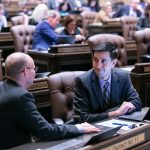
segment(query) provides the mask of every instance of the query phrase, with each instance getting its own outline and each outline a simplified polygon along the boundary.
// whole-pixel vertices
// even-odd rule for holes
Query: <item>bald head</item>
[[[24,53],[18,52],[11,54],[6,58],[5,64],[5,68],[6,76],[12,78],[18,79],[20,75],[22,70],[26,67],[27,67],[30,62],[32,62],[33,64],[33,62],[32,58],[28,55]]]

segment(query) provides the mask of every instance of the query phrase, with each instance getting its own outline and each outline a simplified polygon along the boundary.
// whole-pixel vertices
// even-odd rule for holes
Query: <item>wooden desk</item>
[[[131,40],[133,41],[126,41],[125,45],[125,49],[127,53],[128,66],[129,65],[134,65],[137,61],[137,46],[135,42],[136,41]]]
[[[90,36],[98,34],[111,33],[121,33],[122,35],[122,27],[120,22],[116,22],[118,23],[110,24],[90,24],[87,28],[88,32]]]
[[[37,108],[38,108],[38,110],[46,120],[50,121],[51,119],[51,111],[50,113],[51,108],[50,108],[51,106],[50,101],[49,90],[47,82],[47,77],[43,77],[45,78],[36,78],[31,86],[31,87],[28,88],[29,92],[30,92],[34,95]]]
[[[131,130],[118,136],[113,137],[107,140],[100,142],[96,144],[89,145],[82,148],[74,148],[73,150],[79,149],[82,150],[105,150],[121,150],[125,149],[136,150],[149,150],[150,146],[150,125],[148,124],[144,124],[144,125]],[[54,149],[54,147],[60,145],[59,150],[64,150],[64,148],[61,144],[70,140],[73,140],[71,139],[66,139],[68,140],[63,140],[47,142],[33,143],[26,144],[16,147],[15,147],[10,150],[17,150],[24,149],[24,148],[29,150],[42,149]],[[88,134],[83,134],[85,135],[75,138],[72,139],[77,140],[84,140],[90,135]]]
[[[150,84],[150,63],[137,63],[134,68],[131,72],[130,74],[132,82],[135,88],[139,94],[142,101],[143,107],[147,107],[146,106],[150,107],[149,96],[150,91],[146,91]]]
[[[149,150],[150,146],[150,125],[145,125],[142,127],[137,128],[139,129],[134,129],[126,133],[107,140],[94,145],[89,145],[80,149],[81,150],[113,150],[123,150],[128,149],[133,150]]]
[[[12,36],[10,32],[1,32],[0,35],[0,48],[2,51],[2,56],[4,59],[5,61],[5,59],[9,54],[14,52],[15,50],[14,45],[14,41]]]
[[[78,45],[69,45],[71,46],[59,47],[61,51],[60,53],[47,53],[31,50],[28,51],[28,54],[33,58],[36,65],[43,69],[42,71],[50,71],[52,74],[57,73],[61,71],[70,71],[81,70],[85,70],[85,71],[91,68],[92,67],[91,64],[92,60],[91,53],[88,49],[86,52],[87,47],[89,49],[87,45],[82,45],[84,46]],[[85,51],[80,52],[81,49],[85,49]],[[72,52],[70,51],[71,49],[72,51]],[[65,48],[65,53],[64,51]]]
[[[36,106],[39,108],[48,107],[50,106],[49,95],[49,90],[47,82],[47,77],[42,77],[44,78],[40,78],[34,79],[34,80],[33,84],[28,88],[29,92],[31,92],[34,96],[36,100]]]

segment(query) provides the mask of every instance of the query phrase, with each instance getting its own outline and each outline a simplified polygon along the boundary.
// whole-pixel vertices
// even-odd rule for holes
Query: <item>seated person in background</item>
[[[150,4],[148,4],[145,9],[144,16],[139,19],[139,26],[142,28],[150,28]]]
[[[62,17],[68,15],[69,15],[71,9],[69,3],[67,1],[60,3],[60,4],[58,8],[58,10],[60,14]]]
[[[82,122],[86,121],[89,122],[94,122],[113,117],[117,117],[117,116],[125,114],[129,112],[140,110],[142,106],[141,105],[141,101],[138,94],[132,85],[129,73],[118,68],[114,68],[117,61],[118,53],[118,51],[116,47],[112,44],[108,42],[104,43],[98,44],[92,47],[91,50],[93,54],[93,69],[92,69],[80,76],[76,78],[75,83],[75,96],[73,101],[74,103],[74,108],[75,114],[80,116]],[[92,38],[91,36],[88,40]]]
[[[49,10],[47,17],[46,15],[45,20],[42,21],[37,25],[33,35],[33,43],[32,48],[40,51],[47,51],[51,46],[56,44],[57,42],[57,40],[60,35],[57,34],[54,30],[59,23],[60,21],[60,16],[57,10],[51,10],[50,12]]]
[[[7,21],[5,16],[4,15],[4,7],[1,3],[0,6],[0,31],[3,27],[7,27]]]
[[[31,25],[36,25],[40,22],[44,20],[43,19],[47,16],[48,12],[48,8],[46,4],[38,4],[33,11],[31,16],[29,18],[28,24]]]
[[[60,139],[68,138],[80,135],[84,133],[99,132],[99,129],[87,123],[80,124],[74,125],[61,125],[51,124],[46,121],[41,115],[38,111],[35,104],[35,100],[32,94],[27,91],[27,89],[33,82],[35,75],[35,67],[34,63],[32,59],[29,55],[20,52],[16,52],[8,56],[5,62],[6,80],[0,83],[0,94],[1,92],[0,101],[0,141],[1,141],[0,145],[0,149],[6,149],[10,148],[33,141],[33,136],[37,138],[38,140],[43,141],[59,140]]]
[[[120,8],[121,9],[115,10],[117,11],[113,14],[113,18],[115,18],[125,16],[130,16],[141,17],[142,13],[143,13],[142,10],[142,9],[139,4],[140,0],[131,0],[131,1],[130,5],[125,5]]]
[[[65,28],[59,33],[62,35],[71,35],[75,36],[75,39],[76,43],[80,43],[85,40],[85,37],[83,35],[83,30],[81,28],[77,27],[77,23],[74,17],[75,16],[69,15],[67,16],[65,16],[64,19],[64,24]]]
[[[112,6],[111,2],[105,2],[102,7],[102,8],[97,14],[95,18],[93,23],[104,23],[111,20]]]

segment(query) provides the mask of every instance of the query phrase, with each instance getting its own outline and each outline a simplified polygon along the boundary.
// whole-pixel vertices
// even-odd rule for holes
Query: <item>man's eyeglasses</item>
[[[26,67],[28,68],[24,68],[24,69],[20,71],[22,72],[26,69],[33,69],[36,73],[38,71],[38,67],[32,68],[34,67]]]

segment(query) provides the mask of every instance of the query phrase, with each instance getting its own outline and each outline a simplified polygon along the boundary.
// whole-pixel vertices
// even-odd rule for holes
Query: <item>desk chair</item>
[[[75,78],[80,75],[84,73],[84,71],[72,71],[68,72],[63,72],[51,75],[47,78],[48,85],[50,94],[51,112],[51,117],[52,119],[59,118],[63,120],[65,122],[73,118],[74,115],[73,110],[73,104],[74,90],[74,86]]]
[[[28,18],[28,16],[23,15],[25,16],[22,15],[18,16],[11,17],[10,22],[11,20],[12,26],[21,25],[25,24],[25,23]]]
[[[133,36],[137,28],[137,21],[138,21],[137,17],[131,16],[124,16],[122,17],[121,17],[122,31],[122,35],[125,39],[125,40],[129,41],[127,40],[133,40]]]
[[[136,31],[133,37],[136,42],[137,48],[137,62],[141,63],[142,61],[141,57],[144,55],[149,54],[147,53],[148,47],[149,45],[150,47],[150,29],[146,29],[144,30]]]
[[[127,54],[125,50],[125,39],[122,37],[118,35],[110,34],[98,34],[96,35],[95,35],[89,38],[87,41],[91,49],[96,45],[98,44],[96,43],[112,42],[110,43],[115,44],[119,51],[118,52],[118,60],[116,66],[126,66],[127,64]]]
[[[82,27],[84,31],[84,36],[88,36],[88,30],[87,29],[88,25],[92,24],[95,18],[97,13],[96,12],[88,11],[84,11],[81,13],[82,23]]]
[[[31,25],[19,25],[11,27],[11,29],[10,30],[14,40],[15,47],[15,51],[20,52],[27,52],[27,50],[32,49],[32,41],[33,35],[35,28],[35,26]]]

